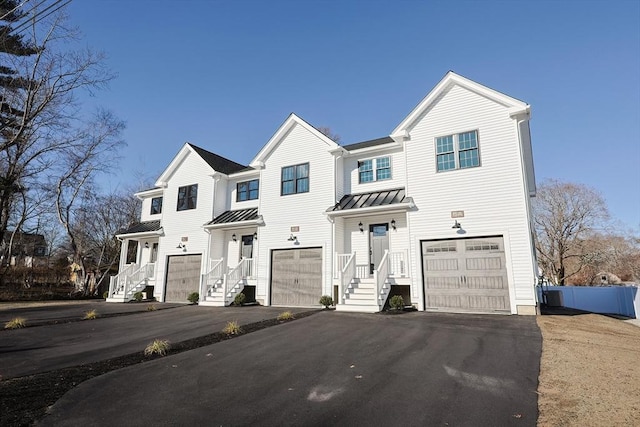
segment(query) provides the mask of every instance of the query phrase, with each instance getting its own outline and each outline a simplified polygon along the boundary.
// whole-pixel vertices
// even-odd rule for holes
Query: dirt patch
[[[537,321],[543,335],[543,344],[538,392],[539,426],[559,426],[640,425],[640,370],[638,364],[640,353],[640,328],[609,317],[593,314],[570,316],[538,316]]]

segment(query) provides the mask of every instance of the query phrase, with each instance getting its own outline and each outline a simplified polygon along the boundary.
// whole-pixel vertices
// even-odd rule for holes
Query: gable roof
[[[293,113],[292,112],[270,139],[250,163],[250,167],[261,167],[264,161],[270,154],[274,150],[275,150],[289,130],[293,128],[295,125],[299,125],[317,137],[327,145],[328,150],[333,150],[340,147],[339,145],[305,121]]]
[[[345,145],[344,144],[343,148],[350,151],[353,150],[361,149],[395,142],[393,138],[387,136],[385,137],[379,138],[371,140]]]
[[[223,173],[227,175],[240,171],[246,168],[246,166],[240,164],[199,147],[194,145],[190,143],[186,143],[216,171]]]
[[[181,149],[157,180],[155,184],[157,186],[162,186],[189,153],[194,153],[206,163],[215,172],[220,172],[227,175],[244,169],[247,167],[187,142]]]
[[[511,110],[510,115],[529,112],[529,105],[524,102],[497,91],[457,74],[450,70],[443,78],[394,130],[391,135],[394,139],[398,139],[407,137],[410,130],[423,113],[429,109],[438,99],[443,93],[453,86],[457,85],[483,96],[505,106]]]

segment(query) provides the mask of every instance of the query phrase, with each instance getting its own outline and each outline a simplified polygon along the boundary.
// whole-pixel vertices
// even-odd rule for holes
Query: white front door
[[[378,267],[384,255],[385,251],[389,249],[388,224],[384,223],[385,224],[373,224],[369,226],[369,248],[370,270],[371,275]]]

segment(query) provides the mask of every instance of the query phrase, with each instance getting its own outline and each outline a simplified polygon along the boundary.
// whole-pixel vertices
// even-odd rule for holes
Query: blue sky
[[[589,185],[603,193],[613,216],[625,226],[640,230],[640,4],[637,0],[579,1],[308,1],[76,0],[67,7],[71,22],[82,30],[85,44],[108,53],[108,64],[118,75],[109,88],[89,101],[112,110],[127,122],[125,158],[117,175],[110,177],[106,186],[122,188],[140,179],[141,174],[155,180],[186,140],[241,163],[247,164],[292,111],[313,125],[330,127],[347,144],[387,135],[450,69],[462,75],[531,104],[533,115],[531,126],[537,181],[552,178]]]

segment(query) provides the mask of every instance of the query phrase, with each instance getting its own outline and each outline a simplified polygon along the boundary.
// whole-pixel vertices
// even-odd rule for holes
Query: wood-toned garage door
[[[272,250],[271,275],[271,304],[286,306],[315,306],[319,304],[319,300],[322,294],[322,248],[305,248],[303,249],[279,250]]]
[[[190,255],[172,256],[168,257],[168,263],[165,288],[165,302],[188,302],[187,298],[190,293],[199,292],[201,264],[201,254],[196,255]]]
[[[422,241],[423,271],[426,309],[442,309],[450,311],[464,311],[483,312],[510,311],[508,279],[506,268],[503,237],[499,237],[429,241]]]

